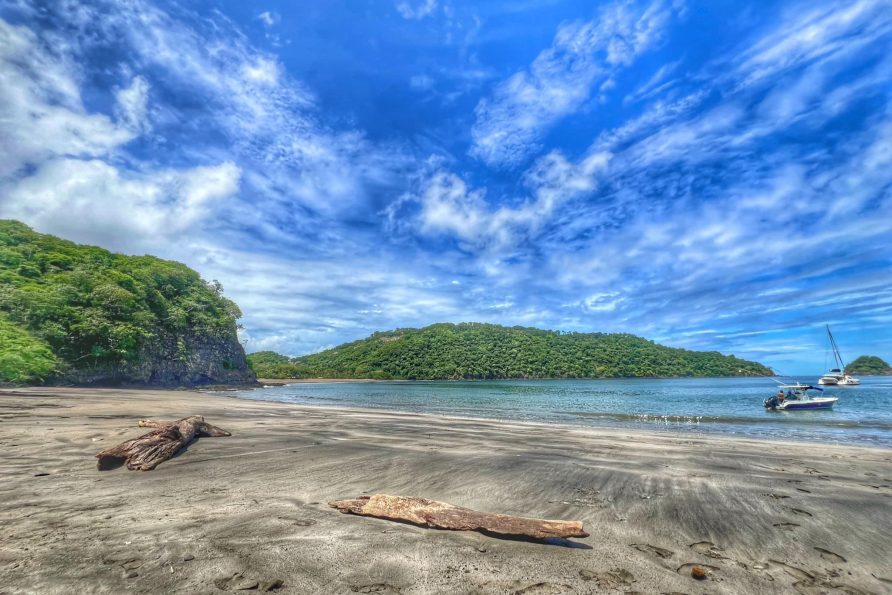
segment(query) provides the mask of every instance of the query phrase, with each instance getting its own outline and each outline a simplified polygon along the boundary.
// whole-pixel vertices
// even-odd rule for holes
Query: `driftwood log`
[[[507,536],[523,536],[536,539],[582,537],[589,536],[580,521],[542,520],[500,514],[481,512],[436,501],[422,498],[378,494],[370,496],[361,496],[356,499],[329,502],[330,506],[344,513],[368,516],[409,523],[439,529],[463,531],[476,531]]]
[[[177,452],[196,438],[202,436],[212,437],[231,436],[229,432],[205,422],[202,416],[191,416],[176,421],[164,422],[149,420],[139,420],[138,427],[158,428],[140,437],[104,450],[96,454],[98,469],[102,471],[115,468],[125,463],[130,470],[148,471],[174,456]]]

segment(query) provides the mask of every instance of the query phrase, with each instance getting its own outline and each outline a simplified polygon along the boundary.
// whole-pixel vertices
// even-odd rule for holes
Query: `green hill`
[[[698,352],[666,347],[629,334],[571,333],[476,323],[438,324],[419,329],[404,329],[375,333],[371,337],[315,354],[262,366],[255,363],[255,369],[260,377],[316,377],[394,379],[469,379],[727,376],[771,375],[771,370],[763,365],[714,352]],[[272,361],[268,353],[248,356],[252,360],[262,354],[264,361]]]
[[[250,367],[256,374],[258,378],[268,378],[273,379],[298,377],[299,373],[291,358],[271,351],[254,352],[247,356]]]
[[[16,221],[0,220],[0,383],[38,383],[183,385],[244,382],[254,380],[236,333],[236,321],[241,315],[237,305],[224,297],[218,283],[208,283],[185,265],[148,256],[127,256],[41,234]]]
[[[892,367],[882,359],[876,356],[870,356],[862,355],[846,366],[845,373],[853,375],[892,375]]]

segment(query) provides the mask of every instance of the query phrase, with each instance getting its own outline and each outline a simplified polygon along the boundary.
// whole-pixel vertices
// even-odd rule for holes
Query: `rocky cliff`
[[[255,382],[256,378],[247,363],[245,352],[235,337],[216,337],[195,333],[179,337],[169,336],[162,340],[155,340],[143,346],[132,361],[108,363],[98,363],[84,367],[63,369],[48,379],[48,383],[105,386],[127,386],[131,385],[164,387],[193,386],[213,384],[249,384]]]

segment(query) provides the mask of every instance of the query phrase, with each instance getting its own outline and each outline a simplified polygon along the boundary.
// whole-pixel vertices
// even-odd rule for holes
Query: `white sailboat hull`
[[[821,385],[846,386],[854,386],[860,384],[860,380],[845,373],[845,365],[829,326],[827,325],[827,334],[837,367],[832,369],[819,379],[818,383]]]

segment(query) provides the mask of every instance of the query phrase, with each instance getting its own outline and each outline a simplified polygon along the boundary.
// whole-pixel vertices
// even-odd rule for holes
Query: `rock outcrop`
[[[184,387],[217,384],[251,384],[256,382],[256,376],[248,365],[244,349],[237,339],[233,330],[233,337],[217,337],[194,333],[179,337],[170,336],[162,340],[151,341],[141,348],[137,357],[132,361],[105,363],[88,367],[68,369],[51,378],[49,383],[103,386],[131,386]]]

